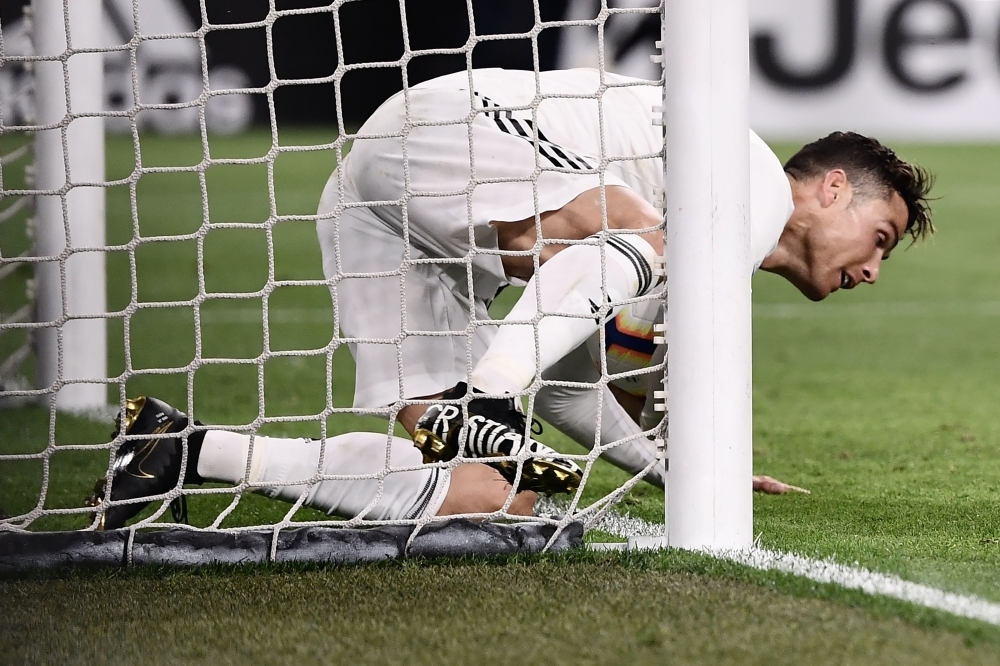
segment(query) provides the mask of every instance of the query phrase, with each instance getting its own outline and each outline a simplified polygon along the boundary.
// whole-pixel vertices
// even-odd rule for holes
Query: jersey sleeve
[[[754,273],[764,260],[775,248],[783,230],[793,211],[793,204],[790,185],[780,161],[763,140],[751,131],[749,156],[750,174],[751,255]]]

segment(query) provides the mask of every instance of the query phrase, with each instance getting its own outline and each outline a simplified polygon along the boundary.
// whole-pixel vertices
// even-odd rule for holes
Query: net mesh
[[[0,247],[0,395],[30,387],[25,376],[31,353],[31,328],[26,325],[33,318],[34,296],[31,265],[27,260],[32,254],[33,172],[30,129],[34,122],[34,106],[32,62],[15,56],[8,59],[8,50],[31,56],[30,25],[30,10],[23,19],[24,32],[0,37],[0,61],[6,71],[0,91],[0,126],[5,127],[0,137],[0,235],[3,243]],[[14,406],[24,402],[13,396],[0,397],[0,406]]]
[[[103,186],[128,190],[123,206],[109,206],[109,216],[126,215],[128,234],[124,239],[111,233],[106,251],[119,259],[109,261],[109,283],[125,295],[103,316],[122,339],[120,371],[106,382],[115,389],[118,411],[137,388],[157,396],[157,383],[182,378],[185,400],[175,405],[196,419],[205,420],[210,426],[190,425],[181,436],[209,428],[251,436],[243,481],[218,487],[174,487],[153,499],[152,510],[142,514],[130,529],[172,523],[167,509],[181,497],[201,501],[206,495],[224,501],[211,521],[198,529],[229,530],[270,528],[276,531],[291,526],[319,525],[352,527],[381,524],[424,524],[439,519],[432,516],[377,521],[364,517],[384,496],[385,478],[391,473],[427,467],[391,465],[387,454],[379,471],[362,476],[326,474],[327,439],[350,429],[349,417],[358,419],[359,429],[383,431],[388,448],[396,428],[396,417],[405,406],[429,402],[405,399],[383,408],[357,409],[336,398],[340,386],[352,380],[344,374],[344,352],[353,345],[395,344],[400,393],[405,387],[402,347],[409,338],[452,333],[409,330],[404,310],[399,333],[388,338],[370,339],[348,338],[339,329],[338,288],[344,281],[403,276],[424,265],[457,265],[465,269],[465,289],[474,292],[474,263],[483,254],[495,256],[498,252],[472,244],[463,256],[433,257],[412,253],[406,212],[412,192],[405,192],[402,200],[377,202],[402,208],[403,257],[398,269],[376,273],[351,273],[340,267],[331,276],[310,276],[280,268],[286,229],[337,218],[347,210],[372,204],[348,201],[341,185],[333,211],[322,215],[286,211],[282,181],[275,176],[289,157],[333,154],[333,166],[341,165],[359,133],[344,116],[341,87],[345,78],[384,68],[398,69],[402,79],[405,119],[401,133],[394,135],[402,141],[406,171],[406,136],[422,122],[412,115],[408,63],[424,56],[462,56],[471,70],[473,49],[485,42],[526,39],[532,46],[536,87],[539,91],[539,35],[545,30],[587,30],[596,32],[597,69],[602,73],[600,88],[588,97],[600,104],[603,93],[617,85],[663,85],[661,81],[617,84],[605,80],[604,29],[618,17],[660,16],[660,6],[614,7],[604,0],[590,17],[544,22],[538,0],[533,0],[534,26],[524,33],[478,34],[472,0],[467,4],[469,35],[467,42],[454,48],[414,49],[407,28],[408,4],[400,0],[398,7],[402,29],[402,56],[395,60],[374,62],[350,62],[343,49],[341,15],[353,2],[341,0],[319,7],[277,9],[273,0],[266,15],[259,20],[237,24],[213,23],[205,0],[201,4],[201,25],[187,32],[161,33],[142,21],[140,0],[132,0],[131,26],[126,32],[128,40],[99,49],[118,58],[127,54],[131,67],[130,107],[99,114],[118,123],[128,122],[134,161],[127,175],[110,174]],[[478,518],[545,521],[561,527],[577,519],[594,526],[637,483],[662,462],[662,422],[623,440],[602,443],[600,436],[607,392],[599,389],[594,442],[582,442],[590,451],[569,455],[585,469],[579,491],[560,499],[538,502],[535,518],[509,514],[513,492],[499,510],[473,515]],[[310,477],[287,482],[298,494],[287,508],[279,519],[234,526],[228,520],[253,491],[267,490],[273,495],[279,483],[251,483],[253,450],[263,433],[274,436],[309,433],[320,441],[319,462]],[[50,475],[62,455],[70,451],[103,456],[107,466],[104,480],[111,484],[119,450],[129,441],[149,437],[117,435],[110,440],[92,444],[57,441],[55,401],[49,401],[49,440],[43,450],[31,453],[0,453],[0,465],[27,460],[41,462],[43,479],[37,502],[30,509],[0,520],[0,529],[26,529],[48,524],[42,518],[68,515],[84,522],[95,508],[53,500]],[[273,34],[276,22],[302,16],[333,22],[336,34],[336,67],[330,75],[306,79],[281,79],[273,48]],[[207,39],[214,32],[263,30],[266,36],[269,82],[260,87],[222,88],[209,77]],[[332,83],[336,91],[336,134],[326,142],[296,143],[280,127],[275,98],[284,87]],[[221,151],[208,123],[211,106],[239,94],[265,98],[269,122],[264,153],[248,157],[239,150]],[[196,42],[200,65],[199,90],[150,104],[143,60],[152,44]],[[218,288],[233,282],[210,280],[213,253],[222,232],[255,234],[263,237],[262,253],[266,258],[266,281],[257,289]],[[267,212],[264,221],[240,221],[221,213],[212,195],[213,174],[227,168],[263,169]],[[151,200],[145,187],[172,178],[196,181],[198,219],[195,228],[150,231],[143,202]],[[196,114],[201,153],[187,164],[157,164],[151,135],[139,132],[149,115]],[[304,518],[301,510],[318,483],[366,478],[378,481],[378,490],[362,512],[336,521],[316,519],[314,513]],[[219,377],[223,383],[244,382],[256,393],[256,415],[242,422],[225,424],[201,403],[201,396],[211,395],[214,387],[202,377]],[[590,483],[598,457],[616,448],[636,444],[660,452],[618,484]],[[146,362],[171,341],[140,333],[162,322],[166,333],[179,320],[193,332],[193,358],[188,362],[152,364]],[[28,303],[13,313],[3,315],[0,334],[8,337],[20,330],[28,335],[0,368],[0,379],[25,355],[32,330],[52,323],[21,323],[32,308]],[[282,363],[322,365],[322,385],[291,382],[276,397],[270,370]],[[4,156],[3,202],[14,201],[3,210],[1,224],[21,210],[30,210],[32,188],[12,186],[7,163],[26,154],[23,147]],[[241,326],[259,324],[260,352],[242,356],[217,352],[228,347],[239,347],[234,338],[221,342],[205,333],[214,326],[240,336]],[[537,181],[543,172],[567,170],[546,161],[537,121],[531,135],[537,165],[532,176],[536,220],[540,214]],[[287,332],[317,324],[333,328],[326,343],[309,347],[289,345]],[[292,290],[318,290],[332,295],[324,307],[290,308],[283,306],[282,295]],[[142,264],[151,253],[194,246],[194,253],[179,252],[168,275],[143,273]],[[539,391],[547,387],[581,388],[579,382],[537,379],[524,393],[530,424]],[[638,159],[662,159],[662,152],[645,155],[610,155],[601,153],[592,171],[600,175],[603,193],[605,170],[613,163]],[[9,383],[0,387],[0,399],[54,395],[61,386],[57,384],[28,391]],[[582,388],[601,389],[622,376],[610,374],[605,356],[605,329],[599,329],[601,378]],[[290,409],[287,391],[324,395],[321,409]],[[469,304],[472,323],[467,329],[467,363],[470,373],[474,362],[472,338],[477,327],[493,324],[479,319],[474,303]],[[47,59],[26,53],[16,56],[1,54],[0,69],[19,65],[29,71],[33,63]],[[186,297],[160,296],[177,292],[156,286],[173,281],[194,282],[194,293]],[[6,244],[0,264],[0,278],[16,273],[20,257],[10,256]],[[530,105],[498,111],[519,111],[534,119],[545,94],[537,94]],[[30,120],[16,126],[3,119],[2,137],[32,129]],[[470,203],[472,189],[484,183],[472,163],[465,195]],[[470,105],[470,116],[462,120],[471,138],[474,118],[484,110]],[[106,497],[89,523],[92,529],[112,504]],[[650,367],[624,374],[664,373],[662,357]],[[448,470],[467,460],[461,456],[451,461],[432,465]],[[74,50],[71,38],[68,50],[56,58],[64,62],[82,50]],[[388,417],[389,426],[373,426],[369,416]],[[663,299],[660,289],[633,301]],[[406,303],[404,280],[400,279],[396,297]],[[176,199],[157,199],[159,206],[181,206]],[[33,256],[32,262],[59,261],[57,256]],[[456,192],[420,192],[421,196],[450,196]],[[600,122],[601,146],[605,145],[606,118]],[[537,269],[542,242],[532,250]],[[605,210],[605,231],[598,241],[603,249],[608,232]],[[268,406],[281,401],[281,415]],[[247,181],[247,195],[259,186]],[[239,265],[227,267],[226,272],[236,274]],[[65,120],[66,125],[75,117],[71,111]],[[67,291],[64,273],[62,291]]]

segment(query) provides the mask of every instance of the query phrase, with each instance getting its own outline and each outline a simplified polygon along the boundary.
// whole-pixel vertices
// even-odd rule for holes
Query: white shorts
[[[345,209],[337,219],[318,223],[325,274],[332,282],[336,321],[348,343],[356,364],[354,408],[381,408],[403,399],[437,394],[468,377],[475,362],[483,354],[495,335],[484,299],[469,299],[465,265],[417,263],[403,266],[404,242],[398,235],[387,229],[367,207]],[[427,259],[426,255],[410,247],[410,259]]]
[[[357,367],[354,407],[380,408],[404,399],[436,394],[465,380],[497,332],[486,309],[500,288],[508,283],[497,250],[497,233],[489,222],[518,221],[549,210],[557,210],[583,192],[601,185],[602,175],[591,169],[555,170],[544,165],[529,140],[500,128],[500,123],[482,113],[471,114],[477,103],[466,90],[410,89],[410,127],[403,142],[401,137],[405,116],[402,93],[384,103],[362,127],[349,155],[331,176],[321,198],[317,228],[326,278],[330,281],[337,322],[352,351]],[[606,185],[624,185],[620,179],[605,171],[603,181]]]

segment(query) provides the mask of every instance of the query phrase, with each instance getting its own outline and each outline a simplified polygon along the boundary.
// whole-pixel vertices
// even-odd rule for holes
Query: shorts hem
[[[433,517],[437,515],[441,508],[445,500],[450,489],[451,476],[452,468],[442,468],[439,476],[437,485],[433,494],[425,510],[417,518]]]

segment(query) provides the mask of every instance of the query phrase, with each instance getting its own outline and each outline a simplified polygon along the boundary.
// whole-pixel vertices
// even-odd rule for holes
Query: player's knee
[[[494,488],[487,492],[479,493],[468,505],[477,507],[469,513],[488,513],[503,512],[510,515],[531,516],[537,499],[537,494],[531,491],[524,491],[515,495],[511,498],[511,486],[507,484],[505,488]]]
[[[511,486],[496,470],[481,463],[466,463],[456,467],[452,472],[450,487],[438,515],[472,514],[496,513],[503,510],[510,515],[532,515],[537,494],[529,491],[519,493],[511,498]]]
[[[507,512],[512,515],[529,516],[533,515],[534,507],[538,497],[537,493],[530,491],[523,491],[515,496]]]

